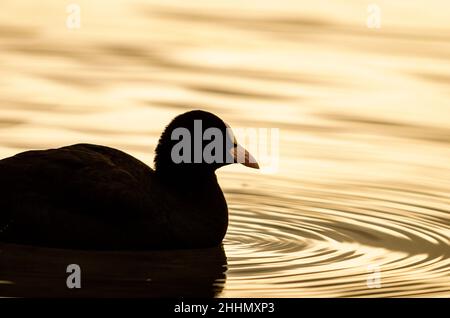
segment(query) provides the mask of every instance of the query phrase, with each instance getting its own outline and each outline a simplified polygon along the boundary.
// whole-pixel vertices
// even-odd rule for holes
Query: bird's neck
[[[196,193],[200,194],[206,191],[213,191],[220,186],[218,186],[217,177],[213,171],[178,171],[174,170],[166,171],[160,171],[156,170],[156,174],[161,182],[165,185],[178,192],[185,193],[196,194]]]

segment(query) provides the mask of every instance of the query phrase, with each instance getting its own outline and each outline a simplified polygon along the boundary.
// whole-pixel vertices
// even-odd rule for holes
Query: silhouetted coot
[[[42,151],[28,151],[0,161],[0,241],[54,247],[92,249],[146,249],[210,247],[220,245],[228,227],[228,212],[226,202],[214,171],[230,162],[236,162],[236,150],[241,149],[223,121],[213,114],[202,111],[191,111],[178,116],[167,126],[160,139],[156,151],[154,170],[135,158],[119,150],[99,145],[79,144],[61,148]],[[195,164],[197,154],[208,147],[209,141],[198,142],[198,134],[202,135],[210,128],[217,128],[223,135],[223,149],[216,148],[211,154],[218,155],[223,152],[224,160],[210,163],[204,161]],[[189,131],[192,150],[189,155],[189,149],[179,149],[181,137],[173,132],[180,127],[184,133]],[[177,164],[173,158],[173,151],[184,156],[188,156],[192,159]],[[246,159],[243,165],[259,168],[249,153],[245,151]],[[201,128],[197,125],[201,119]]]

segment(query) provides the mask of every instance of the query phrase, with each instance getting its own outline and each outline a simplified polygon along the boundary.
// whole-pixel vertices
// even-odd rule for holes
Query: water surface
[[[280,163],[277,173],[263,174],[236,166],[223,168],[218,174],[230,208],[230,226],[222,249],[162,252],[90,252],[47,249],[0,244],[0,296],[163,296],[174,295],[236,297],[361,297],[450,296],[450,102],[450,30],[447,1],[377,1],[382,11],[382,29],[368,29],[366,1],[172,1],[77,1],[81,8],[81,29],[66,29],[66,2],[3,0],[0,9],[0,157],[6,157],[28,149],[43,149],[81,142],[98,143],[122,149],[151,165],[156,142],[163,128],[176,114],[198,108],[214,112],[233,127],[280,128]],[[72,292],[65,287],[66,265],[76,263],[83,268],[83,289]],[[374,268],[380,269],[380,288],[369,288],[367,283]]]

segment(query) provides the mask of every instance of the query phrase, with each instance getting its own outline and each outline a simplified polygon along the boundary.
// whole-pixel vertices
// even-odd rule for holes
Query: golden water
[[[366,26],[368,2],[355,0],[337,1],[260,0],[238,1],[105,1],[74,1],[81,6],[81,29],[66,28],[66,1],[1,0],[0,8],[0,158],[28,149],[42,149],[83,142],[97,143],[120,148],[151,164],[155,145],[164,126],[177,114],[196,107],[213,112],[233,127],[280,128],[280,164],[277,173],[263,174],[234,165],[220,170],[219,178],[230,208],[230,227],[222,250],[133,253],[99,253],[56,250],[7,245],[0,245],[0,295],[71,295],[65,286],[65,267],[71,263],[81,264],[85,285],[76,295],[152,296],[157,295],[216,295],[220,297],[450,296],[450,26],[448,1],[375,1],[381,9],[381,29],[371,29]],[[379,269],[381,289],[367,285],[374,267]]]

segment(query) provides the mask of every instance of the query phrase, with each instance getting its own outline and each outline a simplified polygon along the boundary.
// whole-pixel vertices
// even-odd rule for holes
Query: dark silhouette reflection
[[[223,247],[201,249],[139,252],[104,252],[84,251],[38,248],[29,246],[6,244],[0,244],[0,297],[178,297],[182,296],[191,297],[215,297],[222,291],[226,278],[227,261]],[[81,269],[81,289],[68,289],[66,282],[71,273],[65,273],[69,264],[78,264]]]

